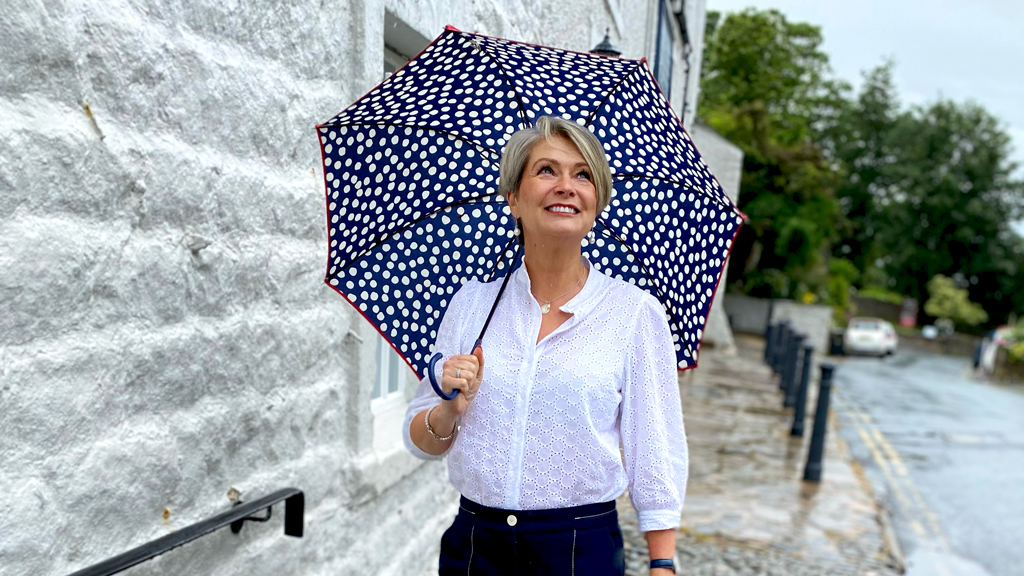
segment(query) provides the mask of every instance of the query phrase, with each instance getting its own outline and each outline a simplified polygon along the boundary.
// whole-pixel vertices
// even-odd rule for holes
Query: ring
[[[460,376],[461,368],[457,368],[456,371],[455,378],[460,378]]]

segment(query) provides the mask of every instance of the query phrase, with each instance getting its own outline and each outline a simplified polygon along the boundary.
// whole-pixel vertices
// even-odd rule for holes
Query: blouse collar
[[[582,316],[587,314],[597,305],[607,288],[609,280],[605,275],[597,270],[585,256],[581,256],[581,260],[589,271],[587,279],[579,293],[558,308],[562,311],[570,314]],[[531,282],[524,263],[513,274],[513,281],[525,290],[525,297],[535,301],[531,289]]]

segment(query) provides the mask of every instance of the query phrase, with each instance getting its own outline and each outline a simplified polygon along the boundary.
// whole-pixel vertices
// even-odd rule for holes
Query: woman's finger
[[[478,364],[478,369],[476,372],[478,376],[476,380],[477,385],[479,385],[481,379],[482,380],[484,368],[484,360],[482,346],[477,346],[474,350],[472,355]]]
[[[469,389],[469,382],[463,378],[446,377],[442,379],[442,388],[446,394],[450,394],[453,390],[457,389],[463,392],[467,392]]]
[[[475,369],[479,366],[479,360],[475,355],[471,354],[463,354],[461,355],[456,355],[451,357],[452,360],[460,363],[464,362]]]

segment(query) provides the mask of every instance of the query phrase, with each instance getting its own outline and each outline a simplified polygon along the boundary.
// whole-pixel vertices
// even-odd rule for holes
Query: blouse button
[[[510,527],[514,527],[517,523],[517,518],[513,515],[509,515],[507,519],[507,522]]]

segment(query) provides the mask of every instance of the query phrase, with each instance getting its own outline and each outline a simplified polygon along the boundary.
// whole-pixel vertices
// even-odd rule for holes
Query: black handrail
[[[173,549],[229,525],[234,533],[238,533],[246,520],[259,521],[269,521],[272,505],[285,500],[284,534],[291,536],[303,537],[304,493],[296,488],[285,488],[269,495],[249,502],[239,503],[229,510],[203,521],[193,524],[104,561],[73,573],[68,576],[109,576],[151,559]],[[255,517],[251,514],[263,509],[267,509],[266,517]]]

